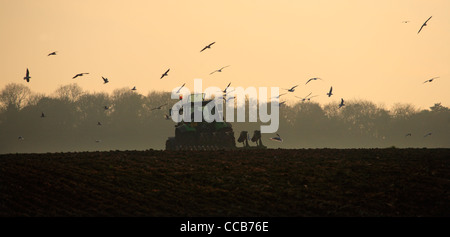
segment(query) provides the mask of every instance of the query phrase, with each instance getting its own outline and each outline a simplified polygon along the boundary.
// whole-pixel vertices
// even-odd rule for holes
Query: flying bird
[[[432,133],[430,132],[424,135],[424,137],[426,137],[432,135]]]
[[[223,97],[223,99],[226,103],[227,102],[230,100],[235,99],[235,96],[231,96],[233,97],[227,98]]]
[[[306,96],[305,97],[301,97],[295,96],[297,98],[301,99],[302,101],[303,102],[307,100],[310,101],[311,98],[318,96],[319,95],[317,95],[310,97],[309,97],[312,93],[313,92],[310,93]]]
[[[26,73],[26,77],[25,75],[24,80],[27,80],[25,81],[29,82],[31,77],[29,75],[29,70],[27,67]]]
[[[279,103],[278,106],[284,105],[286,102],[287,101],[283,101]]]
[[[310,96],[312,93],[311,91],[311,93],[307,95],[307,96],[303,98],[295,96],[296,97],[301,99],[302,101],[303,102],[307,100],[310,101],[312,97],[313,98],[318,96],[319,95],[315,95],[310,97]]]
[[[304,99],[308,97],[313,93],[311,91],[307,96],[303,97],[303,98],[295,96],[296,97],[302,99]]]
[[[341,108],[343,106],[345,106],[343,98],[341,98],[341,103],[340,101],[339,108]]]
[[[160,110],[163,106],[167,105],[167,103],[162,105],[161,105],[157,107],[151,109],[151,111],[159,109],[157,110]]]
[[[332,93],[332,89],[334,88],[331,87],[329,92],[327,94],[329,98],[331,95],[334,95]]]
[[[184,87],[185,83],[177,90],[176,94],[177,92],[178,94],[183,87]]]
[[[227,90],[231,84],[231,81],[223,91],[224,94],[225,92],[226,94]]]
[[[222,72],[223,69],[230,66],[230,65],[223,67],[210,73],[210,75],[216,72]]]
[[[426,26],[427,26],[427,22],[433,17],[431,15],[422,25],[419,30],[417,34],[419,34],[423,27]]]
[[[315,78],[317,77],[313,78],[310,78],[305,84],[305,85],[309,83],[310,81],[315,80],[319,80],[317,79],[323,80],[320,78]]]
[[[283,140],[278,133],[276,134],[277,136],[275,137],[269,138],[274,141],[283,142]]]
[[[272,97],[272,98],[276,98],[277,99],[283,95],[287,94],[288,93],[285,93],[281,94],[277,96]]]
[[[319,95],[315,95],[308,98],[305,98],[302,102],[306,100],[310,101],[312,97],[313,98],[318,96]]]
[[[56,55],[57,51],[56,51],[49,53],[48,56],[55,55]]]
[[[83,76],[85,74],[90,74],[88,73],[78,73],[80,74],[76,74],[72,79],[74,79],[80,76]]]
[[[166,76],[168,76],[168,72],[170,71],[170,68],[168,69],[164,72],[160,78],[161,79]]]
[[[425,82],[422,83],[432,82],[434,79],[440,78],[438,77],[434,77],[430,79],[425,81]]]
[[[234,88],[233,90],[225,92],[224,92],[223,96],[225,97],[230,93],[236,90]]]
[[[402,21],[402,23],[409,23],[411,21],[407,20],[406,21]]]
[[[289,91],[290,92],[294,92],[296,87],[299,85],[296,85],[294,86],[289,89],[283,89]]]
[[[102,78],[104,82],[104,84],[108,83],[109,82],[108,78],[106,78],[102,76]]]
[[[212,45],[216,43],[214,42],[211,43],[203,48],[200,52],[201,52],[207,49],[211,48]]]

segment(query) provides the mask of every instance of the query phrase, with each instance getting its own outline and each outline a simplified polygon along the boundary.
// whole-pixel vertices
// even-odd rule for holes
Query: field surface
[[[67,216],[72,217],[89,216],[186,217],[333,217],[338,216],[365,217],[428,216],[435,217],[450,216],[450,149],[301,149],[297,150],[270,149],[264,150],[208,151],[125,151],[0,155],[0,217],[21,216]]]

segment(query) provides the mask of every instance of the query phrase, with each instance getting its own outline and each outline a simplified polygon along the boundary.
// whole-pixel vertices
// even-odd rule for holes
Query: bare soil
[[[357,217],[409,217],[413,216],[450,217],[450,149],[269,149],[264,150],[206,151],[123,151],[0,155],[0,216],[5,217],[19,216],[74,217],[94,216],[99,217],[108,216],[119,217],[126,216],[149,217],[338,217],[346,216]]]

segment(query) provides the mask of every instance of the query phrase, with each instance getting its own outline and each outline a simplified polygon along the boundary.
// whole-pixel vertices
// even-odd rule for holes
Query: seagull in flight
[[[225,97],[230,93],[236,90],[234,88],[233,90],[224,92],[222,91],[224,93],[223,96],[224,97]]]
[[[83,76],[85,74],[90,74],[88,73],[78,73],[80,74],[76,74],[72,79],[74,79],[80,76]]]
[[[305,84],[305,85],[309,83],[310,81],[315,80],[319,80],[317,79],[323,80],[320,78],[314,77],[316,78],[310,78]]]
[[[184,87],[185,83],[177,90],[176,94],[177,92],[178,94],[183,87]]]
[[[341,103],[340,101],[339,108],[341,108],[343,106],[345,106],[343,98],[341,98]]]
[[[425,81],[425,82],[422,83],[432,82],[434,79],[440,78],[438,77],[434,77],[430,79]]]
[[[102,78],[104,82],[104,84],[108,83],[109,82],[108,78],[106,78],[102,76]]]
[[[308,98],[306,98],[304,99],[310,101],[312,97],[313,98],[318,96],[319,95],[315,95]],[[304,101],[304,100],[303,99],[303,101]]]
[[[210,75],[216,72],[222,72],[223,69],[230,66],[230,65],[223,67],[210,73]]]
[[[329,92],[327,94],[329,98],[331,95],[334,95],[332,93],[332,89],[334,88],[331,87]]]
[[[427,22],[433,17],[431,15],[422,25],[419,30],[417,34],[419,34],[423,27],[426,26],[427,26]]]
[[[223,97],[223,99],[226,103],[227,102],[230,100],[235,99],[235,96],[231,96],[233,97],[227,98]]]
[[[49,53],[48,56],[55,55],[56,55],[57,51],[56,51]]]
[[[311,91],[306,97],[302,97],[294,96],[297,98],[302,99],[302,101],[307,100],[305,99],[313,93]]]
[[[269,138],[274,141],[283,142],[283,140],[278,133],[276,134],[277,136],[275,137]]]
[[[287,94],[288,93],[284,93],[282,94],[281,94],[277,96],[271,97],[277,99],[278,99],[283,95]]]
[[[231,81],[223,91],[224,94],[225,92],[226,94],[227,90],[231,84]]]
[[[163,105],[161,105],[159,106],[151,109],[151,111],[158,109],[159,111],[163,106],[167,105],[167,103]]]
[[[25,75],[24,80],[27,80],[25,81],[29,82],[31,77],[29,75],[29,70],[27,67],[26,73],[26,77]]]
[[[289,89],[283,89],[289,91],[290,92],[294,92],[296,87],[299,85],[296,85],[294,86]]]
[[[170,71],[170,68],[168,69],[161,75],[160,79],[165,78],[163,77],[168,76],[168,72]]]
[[[432,133],[430,132],[424,135],[424,137],[426,137],[432,135]]]
[[[309,94],[307,94],[309,95],[303,98],[295,96],[296,97],[301,99],[302,101],[303,102],[307,100],[310,101],[312,97],[313,98],[319,96],[317,95],[316,95],[309,97],[312,93],[312,92]]]
[[[201,52],[207,49],[210,49],[213,44],[215,44],[215,42],[213,42],[203,48],[200,52]]]

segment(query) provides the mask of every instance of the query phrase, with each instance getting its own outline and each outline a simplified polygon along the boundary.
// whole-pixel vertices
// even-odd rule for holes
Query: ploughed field
[[[139,216],[162,217],[211,217],[215,216],[252,217],[355,216],[450,216],[450,149],[269,149],[262,150],[206,151],[126,151],[0,155],[0,216]]]

